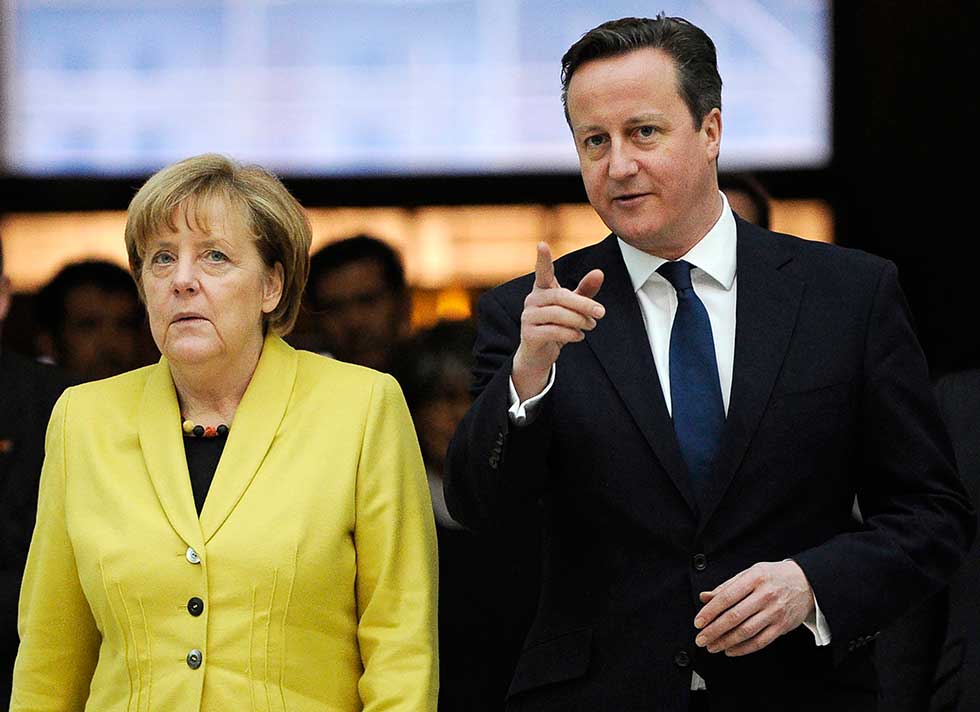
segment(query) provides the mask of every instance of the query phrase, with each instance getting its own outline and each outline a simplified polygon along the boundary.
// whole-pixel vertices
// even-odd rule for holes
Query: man
[[[734,217],[717,186],[717,163],[722,131],[720,88],[713,43],[686,20],[662,17],[608,22],[585,34],[563,57],[563,95],[589,201],[614,234],[553,264],[546,244],[539,245],[536,271],[485,294],[479,305],[475,376],[478,396],[453,439],[448,456],[447,503],[454,518],[475,529],[501,528],[524,501],[542,498],[543,565],[540,604],[510,689],[508,709],[525,710],[874,710],[877,684],[869,645],[881,627],[941,586],[956,568],[974,534],[972,511],[960,484],[893,265],[869,255],[771,233]],[[856,494],[865,513],[863,525],[851,515]]]
[[[44,453],[44,438],[49,415],[55,401],[70,380],[56,370],[4,350],[0,350],[0,709],[6,709],[9,702],[13,666],[18,644],[17,627],[17,606],[20,584],[34,523],[38,484]],[[10,306],[10,282],[3,269],[2,243],[0,245],[0,332]]]
[[[339,359],[389,373],[393,368],[397,349],[406,339],[410,331],[411,304],[400,259],[395,251],[381,240],[365,235],[360,235],[329,244],[313,255],[307,289],[308,299],[318,316],[327,352]]]
[[[63,268],[39,293],[37,298],[38,318],[42,331],[39,337],[40,351],[64,369],[87,381],[109,377],[143,365],[141,348],[145,334],[143,312],[133,280],[123,268],[109,262],[91,260],[71,264]]]

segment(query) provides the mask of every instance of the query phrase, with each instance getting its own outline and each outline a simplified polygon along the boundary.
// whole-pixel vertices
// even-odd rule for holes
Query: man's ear
[[[716,161],[720,152],[720,147],[722,132],[722,119],[720,110],[714,107],[703,119],[701,127],[701,133],[703,134],[709,161]]]

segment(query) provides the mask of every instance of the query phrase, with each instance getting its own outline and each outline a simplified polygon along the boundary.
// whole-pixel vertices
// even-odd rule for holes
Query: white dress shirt
[[[727,415],[731,392],[735,345],[737,284],[737,232],[734,216],[723,193],[719,193],[722,201],[721,215],[708,233],[681,258],[692,265],[691,278],[694,291],[704,304],[711,325],[724,407]],[[669,352],[670,332],[678,302],[676,292],[670,283],[656,271],[666,260],[638,249],[617,238],[632,285],[637,297],[668,412],[672,413],[669,374]],[[511,379],[509,417],[515,425],[521,426],[533,419],[536,406],[549,392],[556,378],[556,367],[553,365],[548,383],[540,394],[521,402]],[[816,645],[821,646],[831,643],[831,631],[814,597],[815,614],[803,622],[813,635]],[[691,689],[705,689],[704,681],[694,672]]]

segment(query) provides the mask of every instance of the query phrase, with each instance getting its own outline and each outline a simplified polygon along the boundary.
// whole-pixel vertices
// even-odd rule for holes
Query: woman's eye
[[[162,265],[171,264],[174,260],[173,256],[169,253],[165,252],[159,252],[154,254],[150,262],[155,265]]]
[[[223,253],[217,250],[209,250],[206,254],[206,259],[211,262],[222,262],[227,261],[227,256]]]
[[[642,138],[650,138],[654,136],[656,132],[655,128],[651,126],[642,126],[637,129],[638,135]]]

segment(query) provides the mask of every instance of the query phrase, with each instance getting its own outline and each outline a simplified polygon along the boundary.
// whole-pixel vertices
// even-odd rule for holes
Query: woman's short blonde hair
[[[142,269],[147,242],[165,229],[176,233],[178,209],[209,203],[216,199],[241,211],[241,216],[255,238],[260,255],[269,268],[280,262],[283,270],[283,292],[277,307],[264,317],[264,327],[279,335],[288,334],[296,320],[309,270],[309,250],[312,236],[309,221],[302,207],[275,176],[259,166],[241,164],[220,154],[203,154],[172,164],[150,177],[129,204],[125,233],[130,269],[143,299]],[[208,226],[201,223],[207,211],[195,210],[195,222],[207,231]]]

